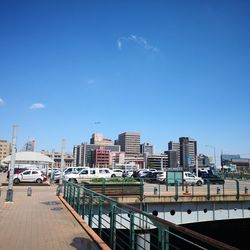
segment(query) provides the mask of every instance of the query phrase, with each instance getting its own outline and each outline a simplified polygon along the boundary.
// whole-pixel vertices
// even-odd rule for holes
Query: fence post
[[[76,189],[75,184],[72,183],[73,187],[73,195],[72,204],[72,208],[75,209],[75,197]]]
[[[210,200],[211,196],[210,189],[210,182],[211,181],[207,180],[207,200]]]
[[[236,181],[236,198],[238,201],[240,196],[239,189],[239,181],[238,180],[234,180]]]
[[[140,179],[140,201],[143,201],[144,195],[144,184],[142,179]]]
[[[73,188],[73,183],[71,180],[70,185],[70,192],[69,203],[72,207],[72,205],[73,201],[72,203],[73,195],[72,196]]]
[[[102,182],[102,194],[105,195],[105,187],[106,189],[105,184],[105,179],[103,177]]]
[[[101,196],[99,196],[99,201],[98,208],[99,206],[98,217],[98,223],[99,235],[101,238],[102,234],[102,212],[103,206],[102,208],[103,204],[103,201]]]
[[[169,226],[166,231],[165,229],[163,232],[163,240],[162,249],[167,250],[169,250]]]
[[[85,213],[85,205],[86,197],[86,193],[83,187],[83,191],[82,206],[82,218],[84,221]]]
[[[135,237],[134,222],[134,212],[130,211],[129,213],[130,223],[130,249],[133,250],[135,249]]]
[[[80,214],[80,186],[77,186],[77,213]]]
[[[64,179],[63,184],[64,188],[63,189],[64,193],[63,191],[63,197],[66,201],[67,200],[66,197],[66,181]]]
[[[91,228],[92,227],[92,223],[93,211],[93,194],[91,191],[89,201],[89,217],[88,224]]]
[[[116,207],[115,203],[112,203],[111,206],[110,223],[110,229],[111,233],[110,240],[110,246],[112,249],[116,249],[116,216],[115,211]]]
[[[70,200],[70,184],[71,183],[67,182],[67,201],[69,204]]]
[[[167,176],[165,179],[166,191],[168,191],[168,183]]]
[[[175,180],[175,200],[177,201],[179,197],[178,192],[178,180]]]

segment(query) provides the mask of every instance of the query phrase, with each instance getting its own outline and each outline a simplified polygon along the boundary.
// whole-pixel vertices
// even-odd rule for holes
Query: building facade
[[[35,140],[28,140],[30,141],[26,142],[22,149],[22,151],[28,151],[35,152]]]
[[[121,151],[125,152],[126,156],[134,156],[140,154],[140,133],[132,132],[125,132],[121,134],[119,134],[118,139],[118,143],[121,147]]]
[[[120,152],[120,146],[118,145],[105,145],[91,144],[83,143],[79,145],[75,145],[73,149],[74,163],[75,166],[87,166],[91,167],[95,166],[95,161],[93,157],[94,157],[94,151],[99,149],[104,150],[108,150],[112,152]]]
[[[197,151],[197,143],[195,140],[188,137],[181,137],[179,138],[180,150],[180,166],[184,168],[182,169],[189,170],[194,167],[196,163]]]
[[[41,153],[45,155],[46,155],[52,159],[53,159],[53,153],[54,155],[54,167],[57,168],[61,168],[61,164],[62,156],[61,152],[50,152],[42,150]],[[65,168],[68,167],[74,166],[74,159],[72,154],[68,153],[64,153],[64,166]]]
[[[175,150],[167,150],[169,151],[165,151],[164,154],[168,155],[168,168],[177,168],[179,166],[178,161],[178,152]]]
[[[168,155],[164,154],[160,154],[162,155],[149,155],[147,158],[147,168],[152,169],[162,170],[166,170],[168,167]]]
[[[90,144],[101,145],[106,146],[110,145],[109,146],[113,145],[113,143],[111,139],[104,138],[103,135],[104,134],[99,133],[96,133],[92,134],[92,136],[90,140]]]
[[[110,167],[111,165],[111,151],[109,150],[97,149],[93,151],[92,150],[93,158],[92,156],[93,164],[94,166],[99,167]]]
[[[171,151],[176,151],[177,155],[177,163],[179,166],[180,162],[180,143],[171,141],[169,141],[168,146],[168,150]]]
[[[153,146],[152,144],[146,143],[142,143],[144,144],[140,144],[140,152],[141,154],[148,153],[146,154],[152,155],[154,153]]]
[[[9,141],[4,140],[0,140],[0,161],[5,158],[9,155],[11,154],[11,143],[7,142]]]

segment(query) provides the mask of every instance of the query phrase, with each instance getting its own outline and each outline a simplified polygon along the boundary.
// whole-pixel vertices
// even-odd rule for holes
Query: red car
[[[29,169],[26,168],[14,168],[14,174],[18,174],[23,172],[24,171]],[[7,173],[7,179],[9,179],[9,170]]]

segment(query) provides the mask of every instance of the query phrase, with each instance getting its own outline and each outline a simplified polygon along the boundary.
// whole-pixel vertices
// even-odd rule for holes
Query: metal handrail
[[[94,214],[94,205],[97,205],[97,210],[94,216],[98,216],[97,221],[98,233],[101,238],[104,233],[104,229],[108,229],[105,224],[109,223],[110,237],[110,242],[106,242],[115,250],[118,235],[116,226],[118,217],[117,218],[117,213],[121,213],[120,218],[123,214],[127,214],[126,221],[129,221],[129,226],[125,229],[129,230],[129,236],[128,243],[131,249],[135,249],[136,239],[136,229],[147,234],[150,227],[154,226],[158,231],[158,249],[169,249],[169,236],[177,237],[187,243],[195,246],[201,249],[208,249],[205,247],[216,249],[238,249],[224,243],[184,227],[175,225],[175,224],[157,217],[137,208],[127,204],[119,203],[111,198],[79,185],[71,183],[64,182],[64,187],[65,189],[63,193],[65,199],[77,212],[81,214],[83,219],[88,222],[88,226],[92,227],[92,225]],[[148,240],[144,238],[144,244],[149,244]],[[146,229],[143,225],[148,225],[149,229]],[[143,236],[139,239],[143,242]],[[107,217],[102,218],[103,214]],[[108,215],[110,219],[106,220]],[[85,209],[87,205],[89,209]],[[81,192],[78,190],[82,190],[82,195]],[[88,199],[89,203],[86,203]],[[138,226],[136,223],[137,220]]]

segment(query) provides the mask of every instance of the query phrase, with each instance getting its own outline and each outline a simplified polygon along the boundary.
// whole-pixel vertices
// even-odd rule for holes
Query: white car
[[[204,184],[204,180],[200,177],[195,176],[193,173],[189,172],[183,172],[183,180],[184,184],[187,183],[185,184],[193,185],[202,186],[200,185]]]
[[[107,168],[85,168],[80,171],[81,172],[76,173],[72,173],[64,176],[64,179],[68,181],[72,181],[76,183],[82,182],[83,181],[87,179],[100,178],[110,178],[115,177],[115,175],[112,170],[111,170]]]
[[[189,172],[183,172],[183,183],[186,184],[191,185],[195,185],[200,186],[204,184],[204,180],[201,178],[194,175],[193,173]],[[157,175],[157,180],[161,183],[165,183],[166,181],[166,172],[164,172],[162,173]]]
[[[113,177],[122,177],[123,175],[123,170],[119,169],[114,169],[112,170],[114,175],[116,175]]]
[[[157,179],[156,177],[157,181],[159,181],[161,183],[165,183],[166,179],[166,172],[162,172],[162,173],[157,174]]]
[[[87,167],[66,167],[68,168],[64,169],[62,176],[63,174],[63,178],[67,175],[74,173],[75,174],[79,172],[83,169]],[[55,171],[52,177],[54,181],[59,181],[61,174],[61,170],[59,169],[56,171]]]
[[[43,173],[41,170],[34,170],[30,169],[32,170],[26,170],[21,173],[17,174],[16,173],[13,177],[13,180],[14,184],[19,184],[21,182],[32,182],[41,183],[47,180],[47,178]]]

